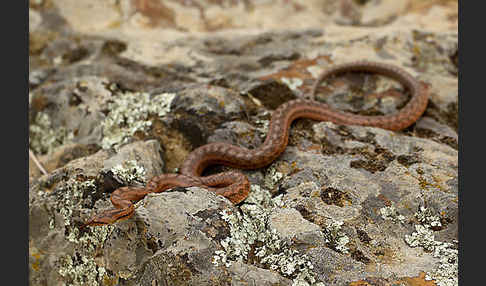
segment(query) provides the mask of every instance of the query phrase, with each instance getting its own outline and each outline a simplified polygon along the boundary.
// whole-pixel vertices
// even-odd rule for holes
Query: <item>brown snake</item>
[[[111,200],[115,208],[93,216],[81,227],[110,224],[119,220],[131,217],[134,212],[134,203],[140,200],[150,193],[158,193],[174,187],[181,187],[198,186],[214,192],[227,198],[236,205],[248,196],[250,184],[246,176],[240,172],[230,171],[208,176],[201,176],[204,169],[210,165],[220,164],[243,169],[257,169],[268,165],[278,157],[287,146],[291,122],[298,118],[307,118],[320,121],[328,121],[344,125],[354,125],[373,126],[391,130],[401,130],[413,124],[424,112],[428,101],[428,89],[403,69],[391,65],[364,61],[359,61],[332,67],[321,74],[314,84],[311,95],[315,96],[318,85],[326,78],[345,72],[368,72],[380,74],[396,80],[409,90],[411,97],[409,101],[402,109],[395,113],[382,116],[362,116],[331,109],[328,105],[311,99],[297,99],[289,101],[281,105],[273,112],[265,141],[260,147],[252,150],[226,143],[210,143],[199,147],[191,152],[181,166],[180,174],[163,174],[152,178],[145,187],[123,187],[116,190],[111,194]]]

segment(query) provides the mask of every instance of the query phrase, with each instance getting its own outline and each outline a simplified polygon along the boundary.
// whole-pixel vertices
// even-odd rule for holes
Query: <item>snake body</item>
[[[364,61],[360,61],[335,66],[323,72],[317,79],[312,89],[312,97],[315,96],[318,86],[323,80],[335,75],[347,72],[371,72],[392,78],[409,90],[411,97],[408,103],[396,113],[380,116],[363,116],[331,109],[328,105],[311,99],[297,99],[289,101],[281,105],[273,112],[265,141],[262,145],[255,149],[249,149],[221,142],[211,143],[198,147],[190,153],[180,168],[180,174],[163,174],[152,178],[147,184],[145,188],[131,187],[123,187],[114,191],[111,196],[111,200],[115,208],[96,215],[89,219],[83,226],[111,224],[121,219],[132,217],[134,211],[134,203],[140,200],[147,194],[161,192],[174,187],[183,187],[196,186],[204,188],[226,197],[235,204],[240,202],[246,198],[249,192],[250,184],[246,176],[239,172],[233,171],[224,172],[208,176],[201,176],[205,168],[211,165],[220,164],[242,169],[257,169],[268,165],[276,159],[286,148],[289,136],[289,129],[292,121],[298,118],[307,118],[319,121],[330,121],[338,124],[372,126],[390,130],[401,130],[413,124],[424,112],[428,101],[428,93],[426,88],[406,71],[393,65]]]

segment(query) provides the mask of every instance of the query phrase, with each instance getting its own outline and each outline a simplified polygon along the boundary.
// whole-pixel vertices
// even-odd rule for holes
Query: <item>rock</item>
[[[98,248],[102,247],[109,234],[113,231],[113,226],[101,227],[92,231],[84,232],[80,231],[79,227],[93,211],[93,207],[95,200],[104,209],[111,207],[106,198],[105,192],[113,191],[114,187],[110,178],[105,172],[107,164],[115,163],[120,159],[121,164],[113,166],[110,170],[110,174],[115,175],[119,178],[136,182],[145,182],[145,173],[152,174],[159,173],[161,164],[159,154],[160,147],[156,141],[137,142],[132,145],[127,145],[116,155],[109,151],[101,150],[92,155],[72,160],[64,166],[55,170],[49,174],[41,177],[31,183],[29,191],[29,241],[32,267],[30,275],[31,284],[42,284],[55,285],[59,281],[69,281],[75,284],[91,284],[104,278],[105,268],[99,264],[95,258],[95,254]],[[124,184],[132,182],[123,181]]]
[[[220,276],[222,280],[227,279],[225,274],[212,264],[212,254],[218,247],[214,240],[220,240],[227,232],[225,225],[218,213],[227,208],[233,208],[228,201],[205,190],[196,188],[192,188],[186,192],[169,192],[161,194],[148,195],[137,210],[136,219],[128,222],[122,234],[110,237],[104,247],[107,268],[120,272],[132,273],[136,272],[145,273],[153,273],[154,269],[165,269],[165,271],[157,271],[151,279],[159,281],[167,277],[174,281],[189,281],[194,284],[207,283],[211,276]],[[142,276],[137,284],[142,284],[150,277]],[[129,239],[138,237],[143,232],[144,241]]]
[[[283,238],[288,238],[290,239],[302,233],[318,231],[320,229],[317,225],[310,223],[302,217],[300,213],[296,209],[292,208],[286,209],[280,209],[272,213],[270,220],[270,227],[276,230],[279,235]]]
[[[455,149],[458,149],[458,136],[457,132],[447,125],[438,122],[432,118],[428,117],[423,117],[417,121],[416,130],[418,135],[422,137],[431,139],[438,142],[444,143],[450,146]]]
[[[234,282],[234,285],[247,285],[251,283],[261,285],[292,285],[292,281],[288,279],[282,277],[275,273],[275,272],[264,269],[259,268],[254,266],[242,263],[236,263],[229,268],[232,274],[232,278]]]
[[[52,171],[61,167],[65,165],[71,161],[78,158],[88,156],[94,153],[100,149],[95,145],[89,145],[74,143],[69,143],[60,146],[54,150],[52,154],[48,155],[38,156],[39,161],[46,170],[48,172]],[[29,175],[33,178],[41,176],[41,171],[30,158],[29,163]]]
[[[457,284],[458,194],[458,66],[457,3],[421,4],[416,1],[399,1],[393,5],[380,1],[284,1],[277,5],[268,1],[176,1],[143,0],[106,2],[53,0],[31,3],[29,13],[29,145],[50,173],[43,176],[31,165],[29,185],[29,279],[31,285],[181,285],[250,285],[324,285],[416,283]],[[242,170],[252,184],[249,198],[237,205],[202,188],[176,188],[160,194],[150,194],[137,203],[134,217],[106,226],[79,228],[92,214],[112,208],[109,193],[122,186],[143,186],[152,176],[177,170],[190,151],[209,142],[224,142],[255,149],[264,141],[272,111],[285,101],[308,95],[319,73],[335,64],[364,59],[400,65],[427,86],[431,97],[424,115],[417,123],[400,132],[300,119],[291,125],[289,144],[283,154],[269,166],[255,170]],[[325,81],[316,96],[334,108],[364,115],[389,114],[401,108],[409,98],[408,91],[392,80],[371,74],[349,73]],[[230,168],[212,165],[204,172],[211,174]]]
[[[129,161],[136,161],[138,166],[145,170],[145,180],[146,180],[162,173],[164,166],[161,160],[161,154],[163,154],[159,143],[154,140],[148,140],[144,142],[142,141],[137,142],[121,147],[117,154],[104,161],[102,171],[103,173],[108,172],[118,165],[122,165]],[[129,179],[125,179],[120,182],[127,182],[132,181]]]
[[[389,271],[400,276],[413,276],[416,271],[427,268],[428,263],[433,263],[434,258],[425,254],[419,259],[407,262],[407,270],[402,270],[390,265],[380,270],[381,274],[361,268],[362,263],[369,266],[377,264],[391,254],[404,258],[417,256],[417,250],[409,248],[403,239],[409,233],[415,231],[406,222],[415,221],[414,215],[424,204],[433,213],[439,215],[441,221],[450,219],[457,221],[456,211],[458,196],[458,187],[450,183],[457,175],[457,151],[446,145],[439,144],[429,140],[397,135],[381,129],[349,126],[345,129],[349,132],[339,136],[340,127],[330,123],[319,123],[314,126],[316,139],[333,138],[335,143],[339,143],[340,151],[330,155],[318,155],[288,147],[278,162],[293,162],[298,172],[292,171],[293,175],[285,178],[281,187],[287,191],[282,198],[284,205],[298,210],[304,218],[326,229],[337,218],[344,222],[350,242],[346,244],[354,261],[349,260],[340,267],[348,269],[344,276],[360,278],[380,276]],[[311,258],[312,264],[320,269],[326,265],[336,265],[336,257],[322,262],[323,256],[321,252]],[[451,225],[440,227],[436,235],[442,236],[441,232],[447,232],[449,240],[457,234],[457,229]],[[320,280],[332,285],[341,283],[324,274]],[[355,140],[362,144],[353,148],[350,140]],[[393,209],[391,216],[384,216],[384,210]],[[370,240],[359,238],[366,233]],[[386,227],[375,228],[384,223]],[[334,137],[324,135],[334,133]],[[340,143],[336,137],[341,137]]]

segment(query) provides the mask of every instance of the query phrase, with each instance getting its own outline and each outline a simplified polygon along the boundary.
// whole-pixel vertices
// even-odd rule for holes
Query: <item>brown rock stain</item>
[[[417,277],[404,277],[398,280],[393,281],[389,282],[382,279],[376,278],[367,278],[364,280],[354,281],[347,284],[350,286],[392,286],[396,285],[411,286],[437,286],[434,280],[425,280],[425,272],[421,272]]]
[[[171,9],[163,5],[162,1],[156,0],[134,0],[134,5],[137,11],[148,18],[150,21],[149,26],[157,26],[163,22],[167,25],[172,27],[176,25],[175,20],[175,12]]]
[[[385,206],[389,207],[392,206],[392,202],[385,196],[383,194],[379,194],[378,197],[378,198],[384,202]]]
[[[437,286],[437,283],[436,285],[435,280],[426,280],[425,277],[426,276],[425,272],[421,272],[417,277],[405,277],[393,283],[405,283],[406,286]]]
[[[303,82],[303,84],[297,88],[305,93],[310,92],[313,83],[315,79],[312,75],[307,69],[309,67],[318,65],[319,62],[322,61],[330,62],[330,58],[327,56],[319,56],[313,59],[303,59],[293,62],[290,66],[275,73],[263,76],[258,79],[263,80],[261,81],[272,79],[279,81],[283,78],[300,78]]]
[[[165,150],[165,154],[166,170],[170,171],[180,166],[191,150],[190,144],[185,138],[183,134],[174,129],[168,128],[158,119],[154,119],[152,122],[152,127],[151,134],[157,138]]]

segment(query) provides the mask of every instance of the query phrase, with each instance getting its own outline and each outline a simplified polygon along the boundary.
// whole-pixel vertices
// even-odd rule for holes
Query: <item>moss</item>
[[[152,123],[149,119],[149,115],[153,115],[162,116],[166,114],[170,111],[170,105],[176,94],[170,93],[162,93],[151,98],[148,93],[135,93],[125,92],[116,97],[113,102],[108,104],[109,113],[102,123],[103,131],[102,148],[107,149],[112,147],[116,148],[128,142],[131,137],[137,132],[146,132]]]

